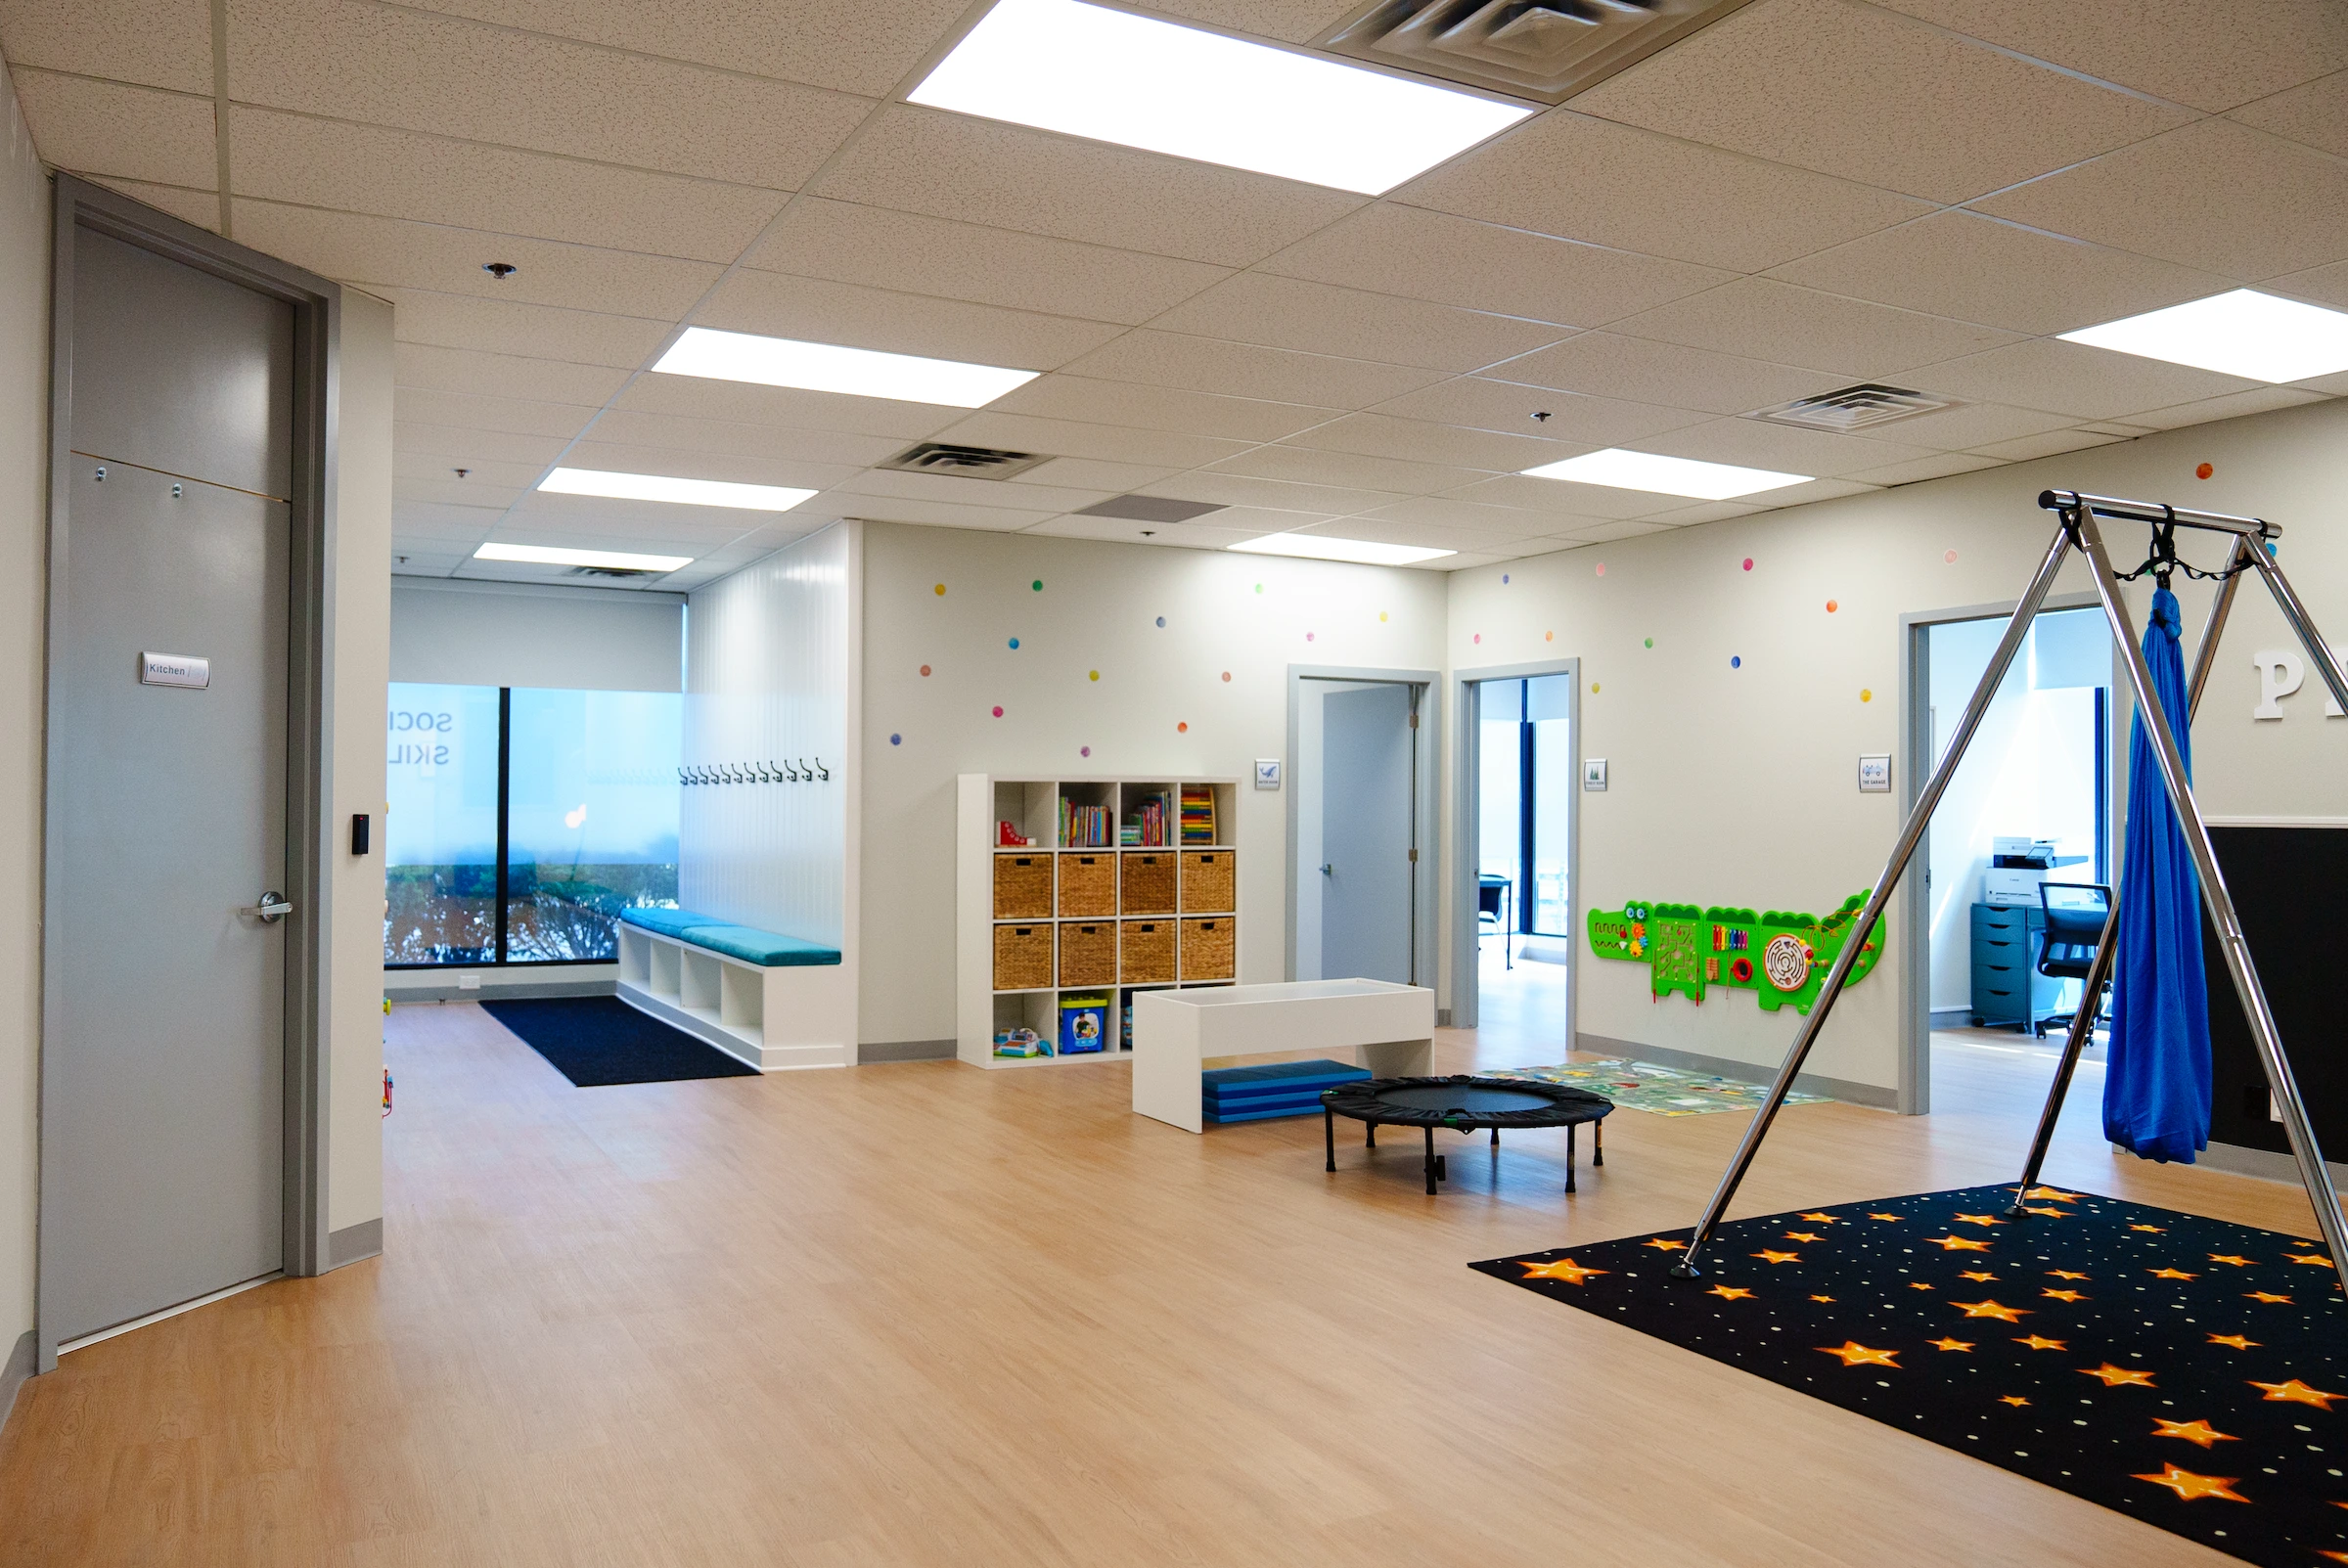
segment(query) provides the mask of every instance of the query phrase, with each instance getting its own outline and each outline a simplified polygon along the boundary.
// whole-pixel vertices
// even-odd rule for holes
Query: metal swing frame
[[[2297,1165],[2335,1267],[2348,1258],[2348,1228],[2229,892],[2167,715],[2157,697],[2097,519],[2101,518],[2229,534],[2234,539],[2189,678],[2187,724],[2198,706],[2243,571],[2256,570],[2337,702],[2348,708],[2348,674],[2319,632],[2271,552],[2282,530],[2262,519],[2070,492],[2045,491],[2037,503],[2057,515],[2058,526],[1941,759],[1919,797],[1854,927],[1862,936],[1844,943],[1763,1104],[1749,1126],[1673,1274],[1690,1278],[1700,1275],[1699,1261],[1846,984],[1867,933],[1874,933],[1934,812],[2066,560],[2076,550],[2090,562],[2097,594],[2127,669],[2139,715],[2150,734],[2160,773],[2198,874],[2200,889]],[[2042,1167],[2080,1055],[2092,1037],[2096,998],[2113,970],[2117,898],[2084,984],[2087,999],[2073,1019],[2009,1214],[2019,1217]]]

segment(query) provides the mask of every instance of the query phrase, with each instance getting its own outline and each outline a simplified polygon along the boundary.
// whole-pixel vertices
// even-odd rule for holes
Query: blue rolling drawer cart
[[[1977,1026],[2013,1026],[2028,1032],[2056,1010],[2062,983],[2037,973],[2036,963],[2044,939],[2045,913],[2036,906],[1996,906],[1975,902],[1971,907],[1971,1011]]]

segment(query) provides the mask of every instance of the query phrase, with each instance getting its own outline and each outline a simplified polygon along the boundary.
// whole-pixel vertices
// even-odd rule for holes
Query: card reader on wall
[[[2025,836],[1993,836],[1991,865],[1983,874],[1982,902],[1993,906],[2040,906],[2039,886],[2054,869],[2086,863],[2088,856],[2059,856],[2054,842]]]

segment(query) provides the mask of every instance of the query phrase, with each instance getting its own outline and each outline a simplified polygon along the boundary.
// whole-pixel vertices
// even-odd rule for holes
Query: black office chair
[[[2045,922],[2044,940],[2036,966],[2040,974],[2054,979],[2086,979],[2100,945],[2105,940],[2112,911],[2110,887],[2101,885],[2049,882],[2039,884]],[[2077,1013],[2054,1014],[2033,1024],[2036,1034],[2043,1038],[2052,1026],[2072,1027]],[[2103,1021],[2103,989],[2094,998],[2082,997],[2081,1006],[2090,1008],[2095,1024]]]
[[[1505,876],[1487,873],[1479,874],[1478,897],[1478,950],[1487,920],[1491,922],[1489,929],[1503,936],[1505,966],[1513,969],[1513,880]]]

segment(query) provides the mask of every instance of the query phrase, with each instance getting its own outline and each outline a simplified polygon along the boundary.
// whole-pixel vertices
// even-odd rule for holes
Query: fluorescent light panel
[[[1297,533],[1277,533],[1232,544],[1226,548],[1232,551],[1381,565],[1403,565],[1453,555],[1454,551]]]
[[[656,372],[869,397],[967,408],[982,407],[1034,378],[1040,373],[696,327],[689,329],[653,368]]]
[[[2272,383],[2283,383],[2348,370],[2348,314],[2243,289],[2061,335],[2064,340]]]
[[[554,493],[767,512],[787,512],[817,493],[814,489],[741,483],[558,467],[541,480],[538,490]]]
[[[570,566],[601,567],[666,572],[691,564],[695,558],[499,543],[484,543],[474,555],[476,560]]]
[[[1724,500],[1809,481],[1811,476],[1616,449],[1607,449],[1523,470],[1526,475],[1623,489],[1709,500]]]
[[[911,95],[913,103],[1368,195],[1378,195],[1515,123],[1531,109],[1075,0],[1001,0]]]

